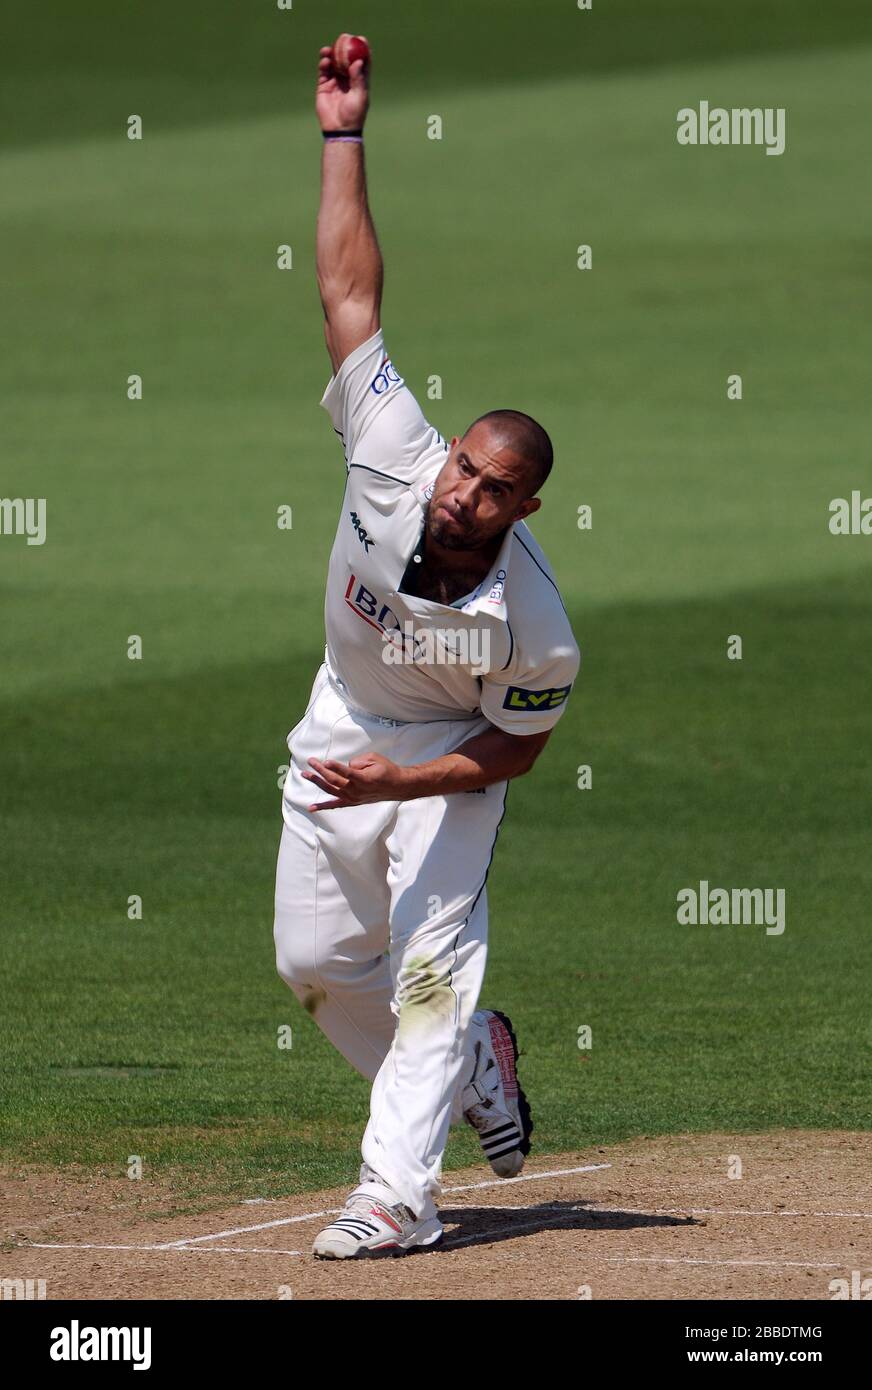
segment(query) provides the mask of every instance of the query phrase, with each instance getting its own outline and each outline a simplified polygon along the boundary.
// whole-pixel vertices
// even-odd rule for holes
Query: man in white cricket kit
[[[505,1014],[476,1008],[485,969],[487,926],[486,880],[510,780],[529,771],[564,709],[580,658],[551,570],[523,520],[541,506],[536,494],[552,464],[549,436],[528,415],[508,410],[489,412],[448,444],[425,417],[385,350],[380,321],[383,265],[367,201],[362,132],[368,105],[368,65],[359,59],[343,77],[326,46],[320,55],[316,110],[324,135],[316,266],[333,375],[321,401],[344,448],[347,482],[329,566],[325,607],[326,649],[305,714],[287,738],[293,756],[283,795],[283,828],[277,868],[275,934],[277,970],[333,1044],[373,1085],[359,1181],[342,1214],[317,1236],[314,1254],[334,1258],[435,1244],[443,1233],[437,1214],[442,1159],[451,1123],[465,1119],[477,1129],[483,1152],[499,1176],[516,1175],[530,1146],[530,1111],[517,1080],[515,1034]]]

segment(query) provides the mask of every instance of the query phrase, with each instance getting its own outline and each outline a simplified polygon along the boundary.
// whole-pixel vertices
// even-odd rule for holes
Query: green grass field
[[[385,4],[296,4],[293,14],[197,1],[182,24],[162,2],[110,24],[107,3],[81,6],[75,46],[60,10],[19,65],[3,151],[2,495],[47,498],[47,544],[1,535],[0,824],[3,1006],[2,1151],[10,1162],[75,1163],[122,1172],[130,1155],[195,1192],[277,1195],[354,1177],[369,1094],[275,975],[271,943],[273,874],[280,824],[277,773],[323,648],[322,589],[343,483],[342,454],[318,401],[329,376],[313,263],[320,138],[310,106],[316,49],[343,28],[367,32],[380,60],[367,139],[371,200],[388,271],[383,313],[388,351],[446,437],[489,408],[514,405],[543,420],[558,457],[533,529],[553,562],[583,653],[582,681],[536,772],[515,785],[490,878],[491,954],[483,1002],[512,1012],[519,1030],[540,1155],[640,1134],[781,1126],[868,1128],[872,1111],[869,1071],[872,537],[830,535],[829,500],[870,494],[869,138],[872,19],[859,5],[667,3],[511,6],[490,34],[491,5],[405,4],[399,26]],[[787,149],[679,147],[674,113],[698,102],[787,108]],[[785,888],[788,928],[678,926],[675,893],[698,883]],[[446,1167],[478,1153],[472,1131],[451,1138]],[[142,143],[123,135],[131,112],[144,116]],[[425,139],[429,114],[443,115],[444,140]],[[593,270],[576,270],[578,244],[593,245]],[[741,372],[744,400],[727,401],[726,379]],[[293,245],[294,270],[275,268],[280,243]],[[130,374],[143,376],[143,401],[126,400]],[[440,374],[445,398],[426,401],[427,378]],[[293,506],[293,530],[276,529],[279,505]],[[729,635],[743,636],[743,660],[726,659]],[[575,788],[579,764],[592,765],[593,789]],[[127,660],[129,635],[143,637],[143,661]],[[293,1026],[293,1049],[277,1049],[280,1025]],[[592,531],[575,524],[582,503],[593,507]],[[593,1028],[591,1051],[576,1047],[579,1025]],[[131,894],[143,898],[142,921],[126,917]],[[429,38],[413,81],[404,65]]]

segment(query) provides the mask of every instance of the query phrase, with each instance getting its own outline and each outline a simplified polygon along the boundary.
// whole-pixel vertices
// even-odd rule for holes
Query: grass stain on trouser
[[[303,1006],[305,1010],[310,1016],[314,1017],[318,1009],[326,998],[326,993],[324,989],[319,987],[306,987],[305,991],[301,1000]]]
[[[397,983],[398,1029],[404,1032],[420,1029],[425,1030],[444,1022],[449,1024],[454,1017],[457,1000],[447,972],[439,973],[430,962],[424,959],[412,959],[401,969]]]

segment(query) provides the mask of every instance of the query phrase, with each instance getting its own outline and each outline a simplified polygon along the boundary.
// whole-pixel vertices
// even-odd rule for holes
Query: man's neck
[[[473,577],[477,583],[489,573],[505,537],[505,531],[492,538],[482,547],[474,549],[456,549],[443,546],[433,539],[428,530],[425,530],[423,557],[423,562],[429,572],[435,575],[442,575],[449,579],[456,576]]]
[[[403,591],[446,605],[451,605],[466,594],[475,590],[490,570],[505,536],[505,532],[489,541],[486,546],[473,550],[459,550],[447,548],[436,543],[425,529],[421,563],[410,565],[404,578]]]

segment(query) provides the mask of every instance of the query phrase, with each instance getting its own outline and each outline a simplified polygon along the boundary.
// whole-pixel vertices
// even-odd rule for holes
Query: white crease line
[[[487,1243],[498,1238],[502,1239],[511,1234],[525,1230],[542,1229],[542,1221],[534,1221],[517,1224],[511,1227],[504,1227],[458,1239],[451,1239],[445,1242],[442,1247],[445,1250],[452,1250],[468,1244],[481,1243]],[[569,1213],[555,1219],[563,1220],[574,1213]]]
[[[304,1222],[336,1214],[344,1208],[336,1208],[285,1218],[278,1218],[267,1222],[169,1242],[159,1248],[170,1248],[213,1240],[223,1239],[238,1235]],[[477,1183],[444,1188],[443,1196],[464,1192],[540,1180],[601,1170],[613,1166],[607,1163],[566,1169],[524,1174],[514,1178],[487,1180]]]
[[[841,1261],[821,1263],[802,1261],[707,1259],[700,1257],[651,1257],[600,1256],[585,1252],[584,1260],[593,1263],[654,1263],[711,1266],[734,1266],[747,1267],[760,1266],[782,1268],[846,1268],[846,1261],[856,1263],[856,1257],[852,1256]],[[494,1243],[510,1235],[527,1230],[542,1230],[556,1227],[560,1222],[583,1213],[591,1208],[582,1208],[578,1211],[571,1211],[561,1214],[555,1213],[552,1217],[489,1230],[455,1240],[449,1238],[441,1248],[446,1251],[472,1244]],[[867,1262],[863,1261],[862,1268],[866,1268]]]
[[[612,1167],[612,1163],[602,1163],[564,1169],[529,1173],[515,1177],[486,1180],[476,1183],[444,1188],[443,1195],[492,1187],[499,1187],[555,1177],[598,1171]]]
[[[181,1253],[210,1253],[214,1250],[219,1252],[239,1254],[254,1254],[292,1256],[303,1256],[306,1252],[299,1250],[291,1250],[267,1247],[241,1247],[207,1246],[185,1247],[175,1247]]]
[[[21,1250],[38,1249],[102,1250],[154,1251],[163,1248],[156,1245],[132,1244],[99,1244],[87,1243],[83,1244],[71,1243],[47,1243],[29,1242],[16,1248]]]
[[[844,1269],[847,1263],[857,1264],[857,1258],[853,1254],[842,1261],[831,1262],[752,1260],[710,1259],[691,1257],[626,1257],[584,1256],[592,1262],[620,1263],[624,1264],[639,1263],[687,1264],[707,1266],[772,1267],[781,1268]],[[864,1269],[868,1262],[863,1262]]]
[[[264,1247],[241,1247],[207,1246],[188,1247],[184,1246],[149,1245],[91,1244],[86,1245],[38,1243],[33,1242],[18,1249],[54,1249],[120,1251],[157,1252],[164,1253],[171,1249],[174,1253],[208,1253],[212,1252],[242,1254],[261,1254],[291,1256],[302,1256],[304,1251]]]
[[[778,1210],[713,1209],[692,1207],[672,1208],[613,1206],[592,1205],[584,1201],[563,1209],[563,1215],[581,1216],[586,1213],[640,1215],[675,1215],[686,1216],[699,1215],[738,1216],[789,1216],[843,1218],[871,1218],[872,1213],[858,1212],[817,1212]],[[474,1211],[533,1211],[529,1205],[521,1206],[502,1204],[485,1206],[477,1204]],[[559,1201],[535,1208],[544,1215],[552,1208],[560,1205]]]
[[[791,1216],[833,1218],[872,1218],[872,1213],[864,1212],[833,1212],[782,1210],[715,1209],[688,1207],[676,1208],[667,1208],[595,1207],[584,1205],[580,1210],[608,1212],[625,1212],[629,1214],[667,1214],[701,1215],[708,1214],[726,1216]]]
[[[871,1218],[872,1212],[810,1212],[783,1210],[685,1208],[642,1208],[593,1206],[582,1202],[569,1210],[556,1211],[549,1217],[546,1208],[540,1208],[536,1220],[455,1239],[449,1238],[443,1248],[451,1250],[470,1243],[482,1243],[523,1230],[562,1222],[588,1213],[642,1215],[795,1216],[829,1218]],[[151,1245],[48,1244],[31,1242],[19,1248],[124,1250],[150,1251],[213,1249],[223,1252],[300,1255],[304,1252],[253,1248],[206,1246],[203,1242],[307,1221],[337,1214],[342,1207],[280,1219],[244,1228],[171,1242]],[[511,1184],[608,1168],[610,1163],[570,1169],[528,1174],[511,1179],[490,1180],[443,1189],[443,1195]],[[762,1262],[683,1260],[639,1257],[635,1262],[720,1263],[768,1263]],[[530,1211],[531,1207],[501,1204],[477,1209],[492,1211]],[[630,1257],[594,1257],[605,1262],[634,1262]],[[841,1265],[805,1265],[799,1261],[799,1267],[827,1268]],[[767,1262],[780,1267],[789,1267],[780,1262]]]
[[[710,1267],[768,1267],[772,1268],[845,1269],[850,1262],[858,1263],[855,1255],[841,1261],[825,1262],[758,1260],[709,1259],[698,1257],[613,1257],[596,1255],[587,1252],[584,1257],[586,1263],[647,1264],[668,1264]],[[147,1245],[79,1245],[35,1243],[25,1248],[152,1252],[167,1253],[214,1253],[251,1254],[286,1257],[304,1257],[304,1251],[254,1247],[231,1247],[209,1246],[190,1247]],[[476,1243],[487,1243],[490,1237],[502,1236],[540,1227],[540,1222],[526,1222],[510,1227],[445,1242],[441,1249],[447,1252],[465,1245]],[[872,1269],[872,1260],[861,1259],[861,1269]]]
[[[708,1214],[724,1216],[789,1216],[843,1218],[872,1218],[872,1213],[860,1212],[818,1212],[783,1210],[720,1209],[688,1207],[670,1208],[615,1206],[593,1205],[581,1200],[565,1210],[570,1213],[581,1214],[588,1212],[612,1214],[669,1215],[697,1215]],[[529,1205],[519,1206],[501,1204],[485,1206],[477,1204],[474,1210],[504,1211],[533,1211]],[[534,1209],[545,1213],[549,1208],[561,1205],[559,1200]]]
[[[187,1238],[165,1243],[153,1248],[160,1249],[168,1249],[189,1247],[199,1242],[222,1239],[242,1234],[246,1234],[335,1215],[344,1208],[335,1208],[287,1218],[280,1218],[272,1221],[195,1237]]]

